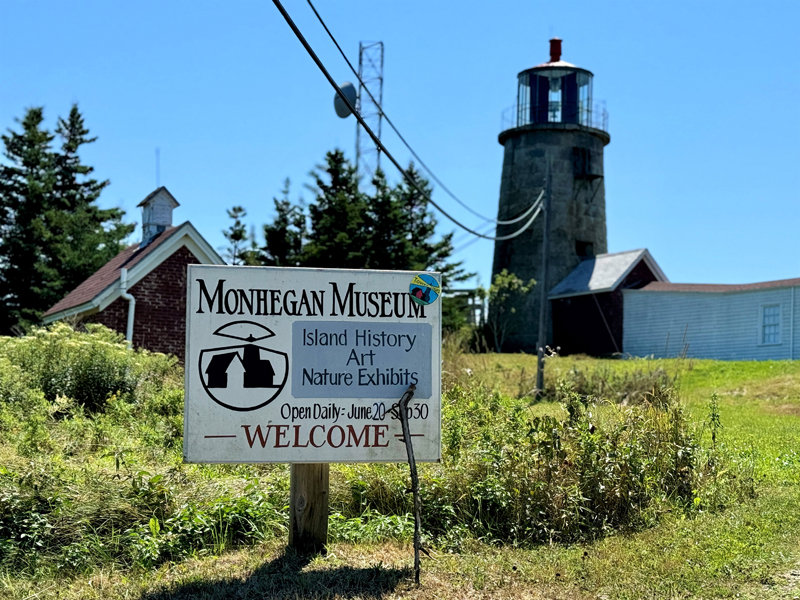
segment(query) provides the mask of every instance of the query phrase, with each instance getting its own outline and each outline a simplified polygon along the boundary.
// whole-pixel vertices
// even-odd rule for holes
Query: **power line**
[[[464,250],[480,239],[478,238],[474,238],[459,246],[458,248],[454,249],[453,253],[455,254]],[[534,219],[538,216],[542,209],[540,205],[534,214],[533,219]]]
[[[478,237],[495,241],[503,241],[515,238],[520,235],[532,224],[536,214],[520,229],[509,235],[495,237],[483,235],[466,226],[452,216],[435,202],[420,187],[412,176],[403,169],[386,147],[368,126],[327,70],[284,8],[279,0],[273,0],[273,2],[309,55],[345,104],[379,148],[412,186],[422,196],[443,215],[456,225]]]
[[[460,232],[458,236],[454,236],[451,243],[455,246],[460,246],[464,242],[469,239],[474,239],[470,233],[466,232]],[[486,234],[497,227],[494,223],[484,222],[477,228],[481,233]]]
[[[473,238],[460,245],[453,250],[453,254],[457,254],[470,246],[474,243],[481,240],[479,238],[473,237]],[[494,226],[492,223],[492,226],[484,231],[485,234],[492,229]]]
[[[460,244],[469,238],[470,234],[466,232],[462,232],[458,237],[453,240],[453,244],[459,244],[459,246],[454,252],[457,252],[477,240],[475,239],[461,247]],[[537,198],[527,212],[536,209],[541,204],[544,193],[543,189]],[[488,220],[483,222],[491,226],[484,228],[484,224],[481,224],[480,228],[482,228],[482,233],[486,233],[491,229],[496,227],[497,224]]]
[[[361,79],[358,73],[316,9],[311,0],[306,0],[310,7],[345,61],[361,85],[366,91],[372,101],[379,109],[380,113],[409,151],[423,168],[427,171],[430,176],[448,195],[469,212],[485,221],[489,221],[502,225],[510,225],[522,220],[534,210],[532,206],[516,218],[509,220],[499,220],[486,217],[477,212],[457,197],[435,174],[419,156],[405,139],[383,109],[382,105],[376,100],[368,88]]]

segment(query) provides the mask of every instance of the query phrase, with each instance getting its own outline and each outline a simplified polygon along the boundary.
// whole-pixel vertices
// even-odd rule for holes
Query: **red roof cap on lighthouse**
[[[577,68],[577,66],[575,65],[561,60],[562,48],[562,39],[555,37],[550,40],[550,61],[537,65],[532,68],[549,67],[560,67]]]

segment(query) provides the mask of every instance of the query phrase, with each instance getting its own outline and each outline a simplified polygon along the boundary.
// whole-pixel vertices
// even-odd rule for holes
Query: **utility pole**
[[[541,280],[536,283],[540,286],[540,297],[539,330],[536,344],[537,350],[537,374],[536,379],[537,397],[541,397],[544,390],[544,348],[546,336],[546,321],[547,283],[549,260],[549,242],[552,187],[552,159],[548,152],[547,158],[546,171],[544,213]]]

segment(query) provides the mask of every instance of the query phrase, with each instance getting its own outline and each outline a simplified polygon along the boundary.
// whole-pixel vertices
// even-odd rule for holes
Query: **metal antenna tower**
[[[382,106],[384,50],[383,42],[359,42],[359,59],[358,74],[360,79],[358,96],[356,108],[367,124],[376,134],[380,139],[383,114],[380,108]],[[369,183],[380,165],[380,151],[365,130],[357,122],[356,151],[356,168],[362,181]],[[373,101],[369,94],[363,90],[367,86],[378,104]]]

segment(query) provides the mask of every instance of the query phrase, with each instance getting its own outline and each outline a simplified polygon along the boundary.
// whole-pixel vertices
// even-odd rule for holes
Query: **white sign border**
[[[442,286],[442,274],[438,271],[387,270],[383,269],[345,269],[294,267],[272,267],[237,265],[218,265],[199,264],[195,265],[187,265],[186,281],[187,285],[186,306],[185,361],[188,361],[188,355],[192,306],[192,289],[190,272],[194,266],[206,269],[284,269],[288,271],[346,272],[407,274],[411,277],[422,274],[433,275]],[[367,464],[371,463],[390,464],[399,464],[406,461],[396,460],[379,460],[369,459],[340,461],[310,460],[189,460],[188,455],[188,438],[189,424],[186,400],[189,395],[189,376],[184,363],[184,415],[183,438],[183,464],[355,464]],[[433,387],[431,399],[438,401],[438,457],[429,459],[415,458],[416,462],[441,463],[442,459],[442,346],[442,294],[437,299],[440,305],[435,309],[439,312],[438,327],[438,345],[434,344],[431,350],[431,365],[438,365],[438,381],[435,373],[431,373],[431,382]],[[390,402],[392,406],[400,401],[400,397]]]

